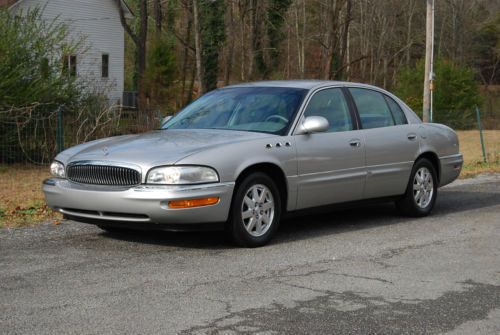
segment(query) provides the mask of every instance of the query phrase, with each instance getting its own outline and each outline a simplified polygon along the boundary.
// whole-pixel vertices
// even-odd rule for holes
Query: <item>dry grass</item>
[[[48,167],[0,166],[0,227],[14,227],[31,224],[51,219],[56,225],[62,217],[53,211],[46,206],[41,187],[42,181],[49,176]],[[488,155],[488,163],[483,163],[479,133],[476,129],[469,131],[459,131],[458,134],[460,139],[461,151],[464,155],[465,164],[460,177],[467,178],[481,173],[492,172],[500,172],[500,130],[489,130],[484,132],[485,145]]]
[[[468,165],[483,161],[480,138],[480,134],[478,130],[469,130],[465,131],[457,131],[460,143],[460,149],[464,156],[465,164]],[[484,130],[483,134],[488,162],[498,162],[500,158],[500,130]]]
[[[15,227],[23,225],[27,225],[47,220],[52,220],[57,223],[61,216],[48,208],[45,202],[41,186],[42,181],[50,175],[47,167],[8,166],[0,166],[0,227]]]
[[[487,157],[487,163],[483,163],[482,149],[480,139],[480,135],[478,130],[470,130],[466,131],[457,131],[460,143],[460,150],[464,156],[464,167],[460,176],[460,178],[467,178],[482,173],[500,172],[500,130],[484,130],[483,135]]]

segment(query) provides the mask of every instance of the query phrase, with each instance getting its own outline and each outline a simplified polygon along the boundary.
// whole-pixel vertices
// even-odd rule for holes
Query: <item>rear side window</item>
[[[372,90],[357,88],[348,88],[351,94],[355,103],[360,117],[362,128],[367,129],[391,126],[395,125],[395,122],[387,104],[382,94]]]
[[[394,118],[396,125],[400,125],[407,124],[407,120],[405,115],[403,111],[399,105],[393,99],[388,96],[384,95],[385,98]]]

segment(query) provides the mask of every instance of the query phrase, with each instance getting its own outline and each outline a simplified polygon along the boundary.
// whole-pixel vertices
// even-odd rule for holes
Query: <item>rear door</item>
[[[360,199],[362,198],[366,172],[364,166],[364,141],[355,127],[354,116],[348,105],[346,97],[341,88],[326,88],[314,93],[308,103],[303,117],[312,116],[323,116],[329,121],[330,127],[328,131],[320,133],[295,135],[298,163],[298,188],[297,209],[305,208]]]
[[[360,120],[361,136],[365,140],[366,161],[366,184],[363,198],[371,198],[404,194],[414,161],[418,153],[419,147],[415,126],[408,124],[404,113],[396,102],[390,97],[378,91],[365,88],[348,88]]]

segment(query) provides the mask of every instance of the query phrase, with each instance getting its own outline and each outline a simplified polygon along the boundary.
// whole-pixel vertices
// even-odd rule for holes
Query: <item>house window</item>
[[[72,76],[76,76],[77,74],[77,56],[75,55],[65,55],[63,58],[63,67],[62,69],[63,73]]]
[[[109,55],[107,54],[102,54],[102,69],[101,67],[102,77],[104,78],[108,78],[109,76]]]

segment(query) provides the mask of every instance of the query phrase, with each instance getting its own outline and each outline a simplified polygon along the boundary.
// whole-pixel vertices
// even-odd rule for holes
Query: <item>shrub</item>
[[[474,121],[474,107],[481,104],[481,97],[478,90],[478,84],[475,79],[474,73],[471,69],[460,66],[448,60],[438,60],[435,64],[434,72],[436,73],[433,109],[434,121],[449,124],[454,127],[463,128],[468,128],[472,126]],[[415,67],[408,68],[400,72],[395,90],[396,94],[400,97],[422,117],[422,103],[424,72],[424,61],[422,60],[417,63]]]
[[[54,105],[63,104],[69,105],[77,101],[79,97],[80,88],[76,78],[62,72],[62,56],[72,54],[80,45],[79,41],[70,41],[67,26],[59,20],[49,21],[41,19],[42,11],[39,7],[17,15],[13,15],[5,9],[0,11],[0,70],[0,111],[15,109],[19,110],[36,106],[40,107],[49,104],[53,110]]]
[[[65,144],[70,145],[114,132],[115,125],[119,120],[119,108],[111,106],[103,93],[107,88],[91,86],[84,78],[71,75],[68,71],[63,70],[69,65],[64,62],[65,55],[85,53],[84,39],[76,40],[71,39],[67,25],[57,18],[50,20],[43,18],[41,8],[36,8],[15,14],[0,8],[0,162],[16,162],[27,161],[37,163],[48,163],[56,153],[56,136],[58,123],[62,120],[56,115],[60,111],[63,115],[63,123],[59,129],[65,128]]]

